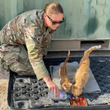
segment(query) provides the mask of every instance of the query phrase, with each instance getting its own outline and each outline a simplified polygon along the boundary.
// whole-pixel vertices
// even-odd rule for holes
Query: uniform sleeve
[[[28,56],[31,64],[36,75],[38,80],[49,75],[49,74],[46,68],[42,58],[43,58],[43,50],[44,46],[43,48],[41,44],[42,40],[42,36],[38,36],[39,31],[40,32],[38,28],[36,26],[36,28],[32,26],[27,26],[29,27],[24,30],[26,30],[25,33],[25,39],[26,45],[28,52]]]

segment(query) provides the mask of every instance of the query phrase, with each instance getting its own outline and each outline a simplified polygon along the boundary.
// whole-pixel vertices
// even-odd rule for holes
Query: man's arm
[[[34,37],[35,36],[33,36],[35,32],[33,31],[36,30],[32,27],[28,28],[27,29],[25,35],[25,40],[28,52],[29,59],[34,71],[36,75],[38,80],[41,79],[43,79],[46,83],[50,91],[54,92],[56,98],[57,97],[59,96],[59,92],[58,87],[56,84],[54,84],[50,77],[48,72],[42,59],[43,57],[42,49],[40,43],[37,39],[39,36],[37,38],[37,35],[35,40]]]
[[[35,31],[34,27],[27,27],[25,34],[25,39],[26,45],[28,52],[28,56],[31,64],[36,75],[38,80],[43,78],[44,77],[49,76],[49,74],[45,66],[44,62],[42,58],[43,58],[42,48],[40,44],[39,39],[36,38],[40,37],[39,38],[43,36],[36,36],[35,38],[34,32],[35,34],[34,29]]]

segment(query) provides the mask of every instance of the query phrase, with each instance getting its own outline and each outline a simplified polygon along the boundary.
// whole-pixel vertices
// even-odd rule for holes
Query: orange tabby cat
[[[68,62],[70,55],[70,51],[68,51],[68,55],[65,61],[62,66],[61,66],[59,70],[59,74],[61,79],[60,82],[62,90],[66,91],[67,92],[71,89],[69,88],[73,85],[69,82],[69,76],[68,78],[66,67],[66,63]]]
[[[81,95],[83,90],[85,86],[88,81],[89,77],[89,66],[90,64],[89,55],[93,50],[101,48],[101,45],[97,46],[94,46],[84,52],[84,55],[80,62],[79,66],[79,70],[78,68],[75,74],[74,81],[74,85],[72,85],[72,93],[74,96],[78,96]]]

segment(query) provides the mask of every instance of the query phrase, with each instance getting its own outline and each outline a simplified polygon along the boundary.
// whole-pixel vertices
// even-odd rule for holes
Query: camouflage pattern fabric
[[[54,31],[49,28],[47,30],[43,25],[43,15],[44,11],[42,10],[32,10],[19,15],[12,20],[7,24],[4,26],[0,32],[0,40],[1,44],[0,49],[0,64],[2,68],[6,70],[10,69],[13,71],[18,73],[19,74],[25,74],[29,75],[34,73],[35,74],[36,74],[38,80],[44,77],[49,75],[48,71],[47,70],[43,61],[43,56],[46,55],[47,52],[47,48],[51,40],[51,33]]]

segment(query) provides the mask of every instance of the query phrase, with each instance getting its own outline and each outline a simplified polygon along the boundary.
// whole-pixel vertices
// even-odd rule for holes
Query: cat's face
[[[74,96],[78,96],[82,94],[82,88],[78,87],[74,85],[72,85],[72,93]]]
[[[72,85],[71,83],[66,83],[62,84],[62,87],[64,91],[68,92],[70,89]]]

